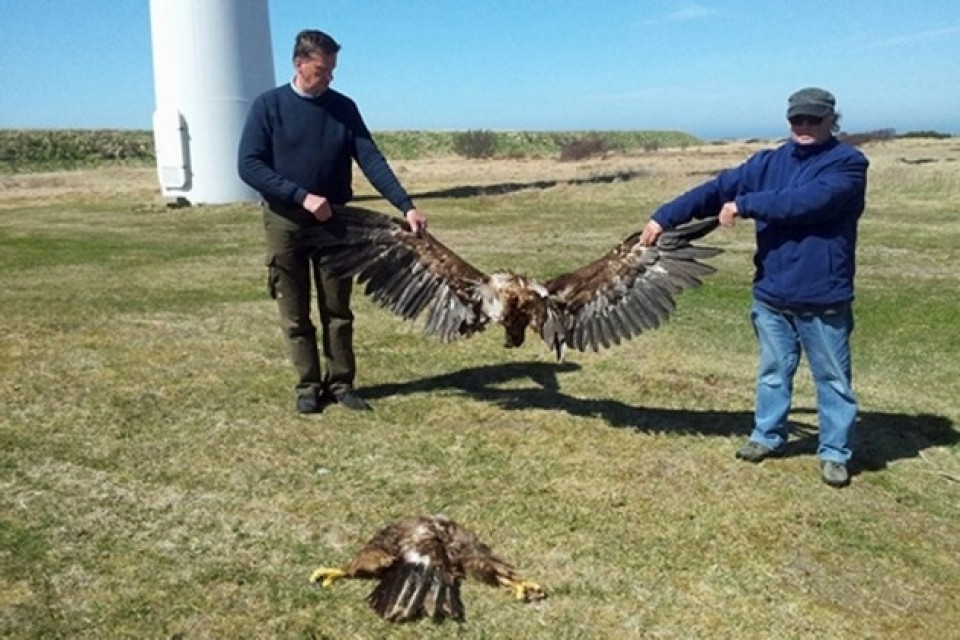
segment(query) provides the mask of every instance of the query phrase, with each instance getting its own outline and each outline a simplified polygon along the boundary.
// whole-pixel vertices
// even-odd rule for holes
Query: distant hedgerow
[[[560,161],[574,161],[605,154],[609,149],[607,142],[600,135],[592,134],[571,140],[562,146],[560,156]]]
[[[890,128],[857,133],[852,133],[840,132],[837,137],[850,145],[859,146],[871,142],[888,140],[892,140],[896,138],[896,133],[894,129]]]
[[[497,138],[494,132],[487,130],[470,130],[456,134],[454,138],[454,149],[457,154],[464,157],[476,159],[493,157],[497,149]]]
[[[152,133],[148,131],[110,130],[0,130],[0,172],[20,172],[44,170],[73,169],[113,163],[148,164],[154,162],[154,145]]]
[[[939,132],[931,130],[924,130],[920,131],[912,131],[897,135],[898,138],[919,138],[942,139],[946,139],[954,137],[952,134],[948,133]]]
[[[704,143],[690,134],[677,131],[646,131],[642,130],[591,132],[569,131],[500,131],[478,130],[462,132],[401,130],[375,132],[375,139],[386,157],[392,161],[444,157],[454,154],[469,158],[556,158],[559,154],[564,161],[612,153],[650,152],[665,148],[681,148]],[[79,169],[109,165],[149,166],[155,162],[153,134],[148,130],[56,130],[0,129],[0,174]]]

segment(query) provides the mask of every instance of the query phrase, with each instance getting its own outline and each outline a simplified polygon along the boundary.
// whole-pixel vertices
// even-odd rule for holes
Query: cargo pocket
[[[279,294],[278,292],[281,273],[275,262],[275,256],[268,256],[266,261],[267,275],[267,292],[271,299],[277,300]]]

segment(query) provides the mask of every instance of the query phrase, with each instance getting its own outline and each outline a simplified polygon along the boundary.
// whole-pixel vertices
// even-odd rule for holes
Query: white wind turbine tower
[[[256,200],[258,195],[239,179],[236,168],[237,148],[248,108],[258,94],[274,86],[274,72],[267,0],[150,0],[151,29],[156,107],[153,120],[158,176],[164,200],[180,204],[221,203]]]

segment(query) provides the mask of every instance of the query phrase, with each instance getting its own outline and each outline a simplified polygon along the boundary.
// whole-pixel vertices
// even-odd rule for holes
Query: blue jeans
[[[783,446],[787,440],[787,420],[791,405],[794,378],[802,351],[806,355],[816,388],[819,428],[819,442],[817,454],[821,460],[847,463],[851,457],[850,443],[858,407],[852,384],[849,339],[854,327],[853,313],[849,303],[823,312],[794,312],[775,308],[754,299],[750,316],[761,349],[757,382],[755,424],[750,439],[773,449]]]

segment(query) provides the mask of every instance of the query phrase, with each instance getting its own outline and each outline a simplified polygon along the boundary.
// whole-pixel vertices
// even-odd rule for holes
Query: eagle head
[[[503,275],[497,288],[501,311],[499,321],[505,329],[505,348],[516,348],[523,344],[527,327],[531,327],[538,332],[546,344],[556,352],[557,358],[561,361],[566,339],[565,326],[562,313],[554,299],[543,285],[534,279],[518,274],[508,273]]]
[[[530,317],[522,312],[516,312],[506,317],[502,323],[505,331],[505,338],[504,347],[509,348],[516,348],[522,346],[525,338],[525,331],[530,322]]]

